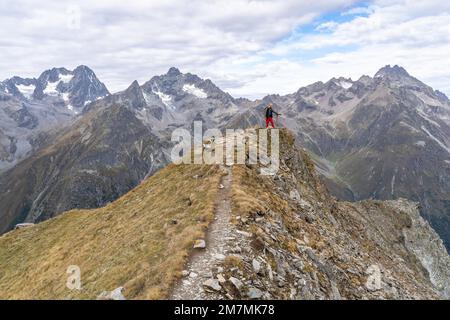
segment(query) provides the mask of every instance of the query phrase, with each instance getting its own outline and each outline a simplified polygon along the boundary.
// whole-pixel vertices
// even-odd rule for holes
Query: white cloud
[[[176,66],[185,71],[209,74],[208,66],[218,61],[250,57],[290,34],[298,26],[308,23],[325,11],[339,9],[351,4],[355,0],[281,1],[249,1],[245,0],[217,1],[194,0],[190,1],[158,1],[86,0],[69,2],[44,0],[38,2],[29,0],[2,1],[0,13],[0,78],[6,78],[13,75],[36,76],[44,69],[55,66],[73,67],[80,64],[90,65],[113,92],[122,89],[136,79],[143,82],[155,74],[164,72],[171,66]]]
[[[352,11],[356,16],[345,22],[325,21],[318,26],[319,32],[312,34],[300,34],[286,41],[280,42],[267,50],[266,54],[273,57],[268,61],[261,60],[256,66],[262,74],[267,74],[267,78],[259,78],[252,83],[235,90],[239,93],[251,92],[257,88],[265,88],[259,92],[289,93],[314,81],[326,81],[334,76],[344,76],[356,79],[365,74],[372,75],[381,67],[388,64],[398,64],[403,66],[413,75],[435,88],[450,94],[450,3],[432,0],[416,0],[412,1],[403,0],[399,1],[375,1],[366,12],[360,9]],[[358,17],[357,12],[365,15]],[[279,88],[278,92],[270,88]]]
[[[0,79],[14,75],[37,76],[42,70],[55,66],[74,67],[82,63],[90,66],[112,91],[122,90],[136,79],[142,83],[154,75],[166,72],[170,66],[177,66],[184,72],[196,73],[203,77],[209,77],[222,88],[237,96],[259,97],[267,93],[288,93],[317,80],[325,81],[334,76],[350,76],[356,78],[363,74],[371,75],[386,64],[400,64],[417,77],[438,89],[450,93],[450,3],[446,1],[430,0],[375,0],[368,6],[355,5],[357,0],[275,1],[248,1],[244,0],[224,1],[134,1],[104,0],[67,2],[44,0],[37,2],[29,0],[2,1],[0,12]],[[316,22],[321,15],[333,11],[341,12],[338,16],[345,17],[346,22],[337,22],[343,19]],[[301,26],[314,26],[315,32],[303,34]],[[76,17],[77,10],[72,9],[80,8],[80,16]]]

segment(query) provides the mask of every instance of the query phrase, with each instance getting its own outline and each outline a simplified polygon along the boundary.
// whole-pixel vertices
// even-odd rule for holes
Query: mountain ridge
[[[361,200],[370,198],[389,200],[401,197],[419,201],[422,205],[421,212],[449,245],[450,207],[448,162],[450,104],[446,96],[411,77],[404,68],[387,66],[378,71],[378,77],[362,76],[356,81],[342,77],[312,84],[287,95],[270,95],[261,100],[236,99],[222,91],[209,80],[172,68],[165,74],[153,77],[141,86],[137,81],[132,83],[128,89],[111,95],[87,105],[84,112],[88,113],[95,109],[107,109],[113,106],[127,107],[135,118],[155,136],[159,146],[163,146],[162,154],[169,154],[170,136],[173,130],[180,127],[190,129],[194,120],[202,120],[205,128],[244,128],[262,125],[263,109],[269,101],[283,114],[281,125],[291,129],[296,136],[297,143],[311,152],[316,165],[332,194],[343,200]],[[30,123],[26,115],[19,115],[25,126]],[[138,177],[148,176],[148,172],[139,172]],[[11,188],[4,184],[5,191]],[[108,117],[106,110],[102,117]],[[105,195],[109,200],[115,197]],[[165,165],[165,159],[159,165]]]
[[[20,299],[101,299],[105,294],[119,288],[126,299],[166,299],[179,282],[202,288],[190,299],[441,299],[446,297],[450,285],[449,270],[450,258],[436,235],[419,215],[415,204],[405,200],[383,202],[368,200],[356,203],[340,202],[330,196],[321,181],[308,154],[295,146],[293,135],[286,130],[280,130],[280,170],[273,176],[261,176],[259,165],[235,165],[228,169],[215,165],[169,165],[115,201],[100,209],[71,211],[37,225],[12,231],[0,237],[0,259],[3,271],[0,275],[0,297]],[[205,270],[191,269],[189,256],[198,254],[194,248],[201,239],[208,239],[210,225],[216,215],[217,201],[224,201],[220,195],[224,177],[231,178],[229,198],[231,209],[225,212],[229,221],[226,231],[227,236],[215,247]],[[66,268],[74,264],[80,268],[82,290],[70,290],[66,285]],[[225,139],[214,142],[213,148],[225,146]]]

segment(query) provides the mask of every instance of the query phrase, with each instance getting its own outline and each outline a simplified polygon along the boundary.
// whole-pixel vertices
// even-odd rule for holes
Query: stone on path
[[[201,239],[199,239],[195,241],[193,248],[203,249],[206,248],[206,244],[205,240]]]
[[[207,289],[215,291],[221,291],[221,287],[219,281],[215,279],[207,279],[203,284],[203,286]]]

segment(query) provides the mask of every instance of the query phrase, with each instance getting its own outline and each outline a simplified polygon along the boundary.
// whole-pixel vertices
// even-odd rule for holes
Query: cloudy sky
[[[241,0],[211,1],[197,0],[184,1],[90,0],[73,1],[31,0],[2,0],[0,4],[0,78],[5,79],[15,75],[26,77],[37,77],[43,70],[56,66],[64,66],[71,69],[81,64],[91,67],[112,92],[123,90],[135,79],[142,83],[154,75],[165,73],[172,65],[184,72],[190,72],[212,80],[223,89],[235,96],[258,98],[270,93],[292,93],[302,86],[320,80],[325,81],[334,76],[358,78],[364,74],[373,75],[381,66],[398,64],[426,83],[450,95],[450,1],[446,0],[314,0],[253,1]]]

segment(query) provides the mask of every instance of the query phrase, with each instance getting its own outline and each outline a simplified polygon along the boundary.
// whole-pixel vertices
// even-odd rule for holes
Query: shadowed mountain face
[[[0,213],[9,217],[1,226],[5,230],[15,222],[32,221],[46,218],[72,207],[95,207],[115,198],[138,183],[142,177],[152,173],[151,166],[157,167],[167,163],[171,131],[178,127],[189,128],[194,120],[203,120],[204,127],[241,128],[263,124],[264,108],[268,102],[274,103],[274,109],[282,113],[282,117],[275,122],[294,131],[298,144],[311,152],[319,172],[333,195],[346,200],[405,198],[420,202],[422,215],[429,221],[449,246],[450,239],[450,102],[446,96],[409,75],[404,68],[385,66],[374,77],[364,76],[357,80],[334,78],[325,83],[317,82],[286,96],[272,95],[256,102],[243,99],[235,99],[215,86],[210,80],[204,80],[192,74],[184,74],[172,67],[167,74],[154,77],[143,85],[133,82],[128,89],[87,104],[79,121],[64,127],[61,132],[79,132],[79,124],[98,116],[97,129],[92,133],[92,139],[98,139],[95,147],[79,150],[79,139],[71,143],[71,161],[79,161],[80,155],[88,153],[87,160],[79,169],[94,172],[95,181],[83,177],[68,184],[76,188],[67,195],[54,197],[44,202],[40,202],[42,189],[51,194],[58,188],[73,167],[66,165],[67,144],[63,142],[60,131],[42,134],[35,139],[41,147],[40,151],[2,176],[0,180],[0,190],[3,194],[14,189],[15,181],[27,181],[30,171],[49,170],[46,155],[53,151],[53,158],[62,157],[62,162],[52,164],[57,172],[49,186],[47,181],[29,185],[22,196],[3,196],[0,203],[9,210]],[[111,166],[118,176],[129,175],[125,171],[131,170],[131,180],[109,179],[108,173],[96,167]],[[33,125],[33,116],[25,111],[12,115],[25,127]],[[109,163],[112,154],[125,154],[114,166]],[[149,153],[135,152],[133,148],[152,150],[153,158],[148,164]],[[127,116],[122,119],[113,116],[113,110],[121,109]],[[103,187],[103,179],[115,184],[115,189]],[[48,74],[43,81],[54,83],[54,76]],[[0,141],[9,141],[9,137],[0,131]],[[104,156],[102,145],[107,145],[110,155]],[[28,206],[19,205],[26,193]],[[139,129],[129,133],[131,123]],[[65,90],[64,83],[57,85],[58,90]],[[5,87],[5,83],[0,83],[0,90]],[[32,203],[44,203],[40,207]]]
[[[45,71],[36,79],[25,79],[17,76],[0,83],[0,172],[12,167],[21,160],[28,156],[39,147],[37,136],[39,132],[71,123],[75,117],[83,111],[85,106],[91,102],[110,94],[104,84],[99,81],[92,70],[84,66],[80,66],[72,71],[62,68],[55,68]]]

